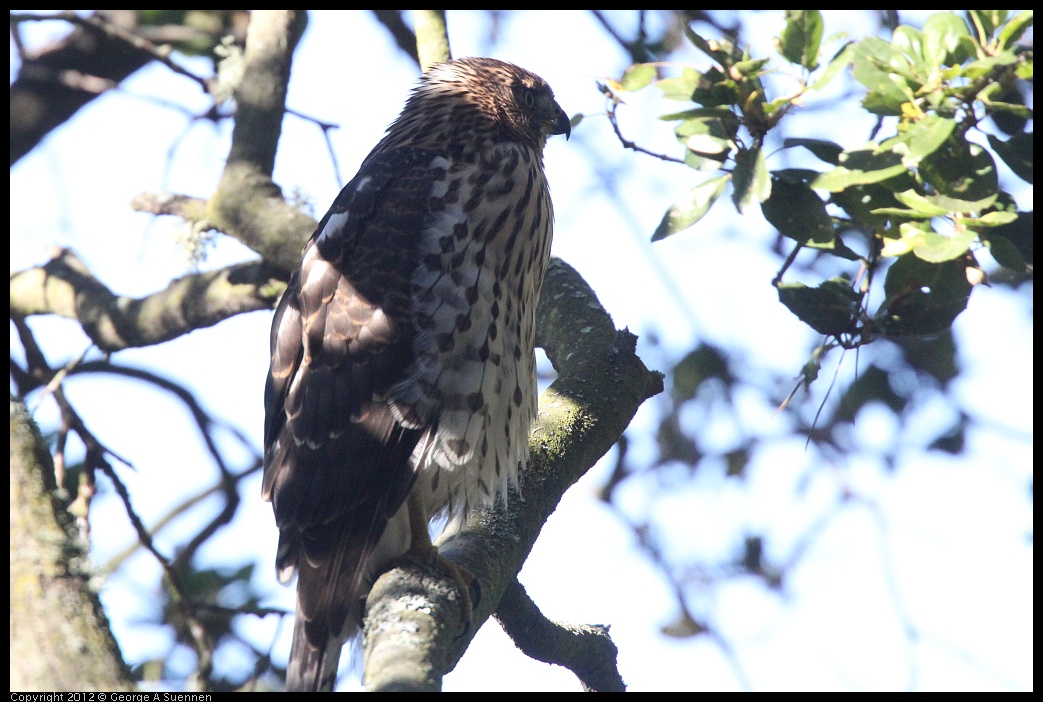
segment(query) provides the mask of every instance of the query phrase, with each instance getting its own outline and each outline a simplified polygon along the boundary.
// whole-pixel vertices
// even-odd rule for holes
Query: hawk
[[[306,246],[275,313],[270,339],[271,361],[265,388],[263,497],[271,502],[280,534],[276,567],[283,584],[298,574],[297,607],[286,687],[292,690],[333,689],[342,644],[358,632],[364,599],[377,575],[409,551],[432,553],[428,519],[445,514],[447,535],[459,529],[475,509],[490,505],[516,478],[526,461],[528,432],[536,412],[534,315],[551,248],[553,211],[542,162],[547,136],[571,133],[571,123],[543,79],[512,64],[486,58],[465,58],[434,66],[422,78],[400,114],[326,213]]]

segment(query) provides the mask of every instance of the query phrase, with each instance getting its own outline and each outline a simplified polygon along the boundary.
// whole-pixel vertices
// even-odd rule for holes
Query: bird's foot
[[[427,520],[417,501],[411,495],[409,500],[411,535],[410,547],[404,558],[416,562],[420,562],[438,572],[454,582],[459,593],[465,626],[465,634],[470,631],[474,620],[474,609],[481,600],[481,585],[472,573],[462,566],[446,558],[431,541],[427,528]]]

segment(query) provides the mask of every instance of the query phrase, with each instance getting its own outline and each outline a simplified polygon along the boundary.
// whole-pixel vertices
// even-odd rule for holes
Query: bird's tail
[[[309,642],[305,632],[304,620],[298,608],[295,620],[292,644],[286,678],[286,692],[332,692],[336,682],[340,656],[344,641],[336,636],[331,636],[325,644],[316,646]]]
[[[336,681],[338,665],[343,645],[357,635],[362,617],[365,597],[376,574],[408,550],[410,539],[409,509],[404,505],[387,521],[368,525],[364,534],[352,533],[353,524],[349,519],[338,528],[333,528],[313,539],[307,537],[296,543],[284,531],[287,552],[297,550],[298,593],[292,644],[287,671],[287,691],[332,691]]]

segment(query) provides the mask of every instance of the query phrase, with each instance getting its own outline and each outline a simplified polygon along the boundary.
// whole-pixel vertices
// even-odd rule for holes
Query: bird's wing
[[[385,397],[390,387],[404,378],[412,358],[413,329],[410,320],[410,279],[416,260],[431,180],[430,155],[415,149],[398,149],[372,156],[340,194],[310,240],[275,313],[271,337],[271,363],[265,389],[265,460],[262,495],[273,503],[280,539],[277,568],[283,583],[299,570],[297,638],[319,650],[320,663],[326,643],[352,628],[370,554],[388,520],[406,498],[415,477],[410,455],[427,428],[414,422],[406,427]]]

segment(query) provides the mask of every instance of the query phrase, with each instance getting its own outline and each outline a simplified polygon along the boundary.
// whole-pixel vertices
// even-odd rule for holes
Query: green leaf
[[[1000,83],[993,83],[980,92],[977,96],[986,107],[989,115],[998,129],[1008,136],[1015,136],[1027,132],[1027,123],[1033,113],[1025,104],[1025,98],[1022,94],[1021,89],[1022,81],[1017,81],[1004,89]]]
[[[896,206],[898,204],[891,191],[883,186],[876,184],[851,186],[840,192],[833,193],[832,202],[838,205],[851,217],[857,222],[873,228],[884,227],[887,217],[873,214],[877,210]]]
[[[955,198],[940,194],[926,196],[928,200],[935,205],[943,208],[952,213],[975,213],[980,212],[992,206],[997,201],[998,193],[994,193],[985,197],[980,200],[966,200]]]
[[[772,184],[771,195],[762,204],[762,211],[766,219],[782,234],[801,243],[818,248],[832,248],[835,240],[832,218],[827,213],[823,201],[806,185],[792,183],[776,178]]]
[[[770,60],[766,58],[764,59],[755,59],[736,62],[732,67],[732,75],[737,74],[745,78],[756,77],[763,73],[762,69]]]
[[[933,153],[945,143],[952,133],[956,125],[955,121],[935,114],[931,114],[914,123],[909,124],[903,133],[882,143],[880,149],[888,149],[901,156],[903,165],[908,169],[916,168],[923,159]]]
[[[863,106],[873,113],[887,115],[902,115],[901,105],[915,100],[914,88],[910,87],[909,80],[915,78],[908,59],[893,48],[891,44],[878,37],[866,37],[855,44],[853,59],[853,77],[870,91],[863,100]]]
[[[895,195],[897,199],[917,211],[934,216],[950,216],[955,213],[965,214],[980,212],[992,206],[997,201],[997,195],[988,196],[982,200],[970,201],[957,199],[942,195],[931,195],[923,196],[911,189]]]
[[[716,116],[690,119],[683,122],[675,128],[675,135],[689,150],[707,158],[711,158],[721,162],[725,161],[734,147],[734,132],[730,132],[724,122]]]
[[[902,223],[899,228],[901,233],[902,239],[918,258],[931,263],[939,263],[956,259],[961,257],[968,251],[970,246],[977,238],[976,232],[966,228],[958,228],[953,235],[943,235],[932,229],[929,222],[921,223]]]
[[[711,68],[703,74],[703,78],[691,96],[692,100],[707,107],[726,106],[731,106],[737,103],[739,95],[738,87],[735,80],[717,68]]]
[[[720,138],[713,135],[712,134],[694,134],[686,138],[684,142],[687,149],[701,156],[714,159],[723,162],[729,154],[731,149],[730,140]]]
[[[902,106],[910,101],[903,96],[902,99],[895,99],[894,96],[878,92],[869,92],[861,101],[862,107],[867,111],[874,114],[885,116],[900,116],[902,113]]]
[[[655,83],[656,88],[660,90],[666,99],[682,101],[692,101],[693,94],[698,86],[702,74],[691,68],[685,66],[681,76],[662,79]]]
[[[811,90],[819,91],[825,88],[835,76],[839,74],[847,65],[851,63],[854,55],[854,42],[847,42],[834,56],[830,61],[825,70],[814,83],[809,86]]]
[[[732,198],[737,210],[741,213],[751,206],[763,202],[771,195],[771,180],[762,149],[758,148],[753,148],[736,154],[736,165],[732,175],[733,191]]]
[[[924,40],[923,33],[919,30],[909,26],[903,25],[896,28],[892,37],[892,46],[911,60],[914,66],[924,63]],[[926,78],[926,71],[923,71],[923,77]]]
[[[656,68],[654,64],[644,63],[642,64],[635,64],[626,69],[620,81],[624,90],[631,91],[638,91],[649,85],[656,78]]]
[[[667,211],[652,237],[653,242],[658,241],[690,227],[702,218],[723,192],[728,176],[719,176],[708,180],[692,189],[687,195],[674,203]]]
[[[733,382],[727,358],[721,350],[709,344],[701,344],[696,348],[687,354],[674,368],[670,375],[672,381],[671,390],[675,401],[679,404],[694,398],[704,383],[710,380],[722,380],[727,384]]]
[[[795,185],[807,186],[819,176],[820,172],[812,169],[798,168],[785,168],[772,171],[773,177]]]
[[[957,315],[965,309],[972,287],[966,277],[966,263],[961,259],[938,263],[930,263],[912,255],[899,257],[888,270],[885,282],[885,299],[877,316],[878,321],[888,334],[896,336],[936,334],[948,329]]]
[[[916,211],[930,217],[945,216],[951,213],[946,208],[938,206],[925,197],[912,190],[907,190],[900,193],[895,193],[895,197],[901,202]]]
[[[734,132],[738,130],[740,123],[738,116],[727,107],[716,107],[710,108],[700,107],[687,110],[665,114],[657,118],[663,121],[684,121],[695,119],[708,120],[712,119],[718,121],[730,131]]]
[[[1009,240],[1001,236],[987,239],[986,244],[990,252],[997,263],[1006,268],[1020,272],[1028,272],[1028,266],[1016,248]]]
[[[802,146],[808,149],[811,153],[824,162],[834,165],[838,165],[840,161],[840,155],[843,151],[843,147],[835,142],[823,139],[805,138],[786,138],[783,143],[783,148],[790,148]]]
[[[1012,48],[1023,35],[1026,30],[1033,25],[1033,11],[1029,10],[1024,10],[1011,19],[1001,30],[998,37],[998,48],[1004,50]]]
[[[1027,270],[1034,265],[1034,219],[1033,212],[1019,212],[1017,220],[1011,223],[982,231],[982,237],[989,245],[994,256],[1000,264],[1012,269],[1022,271]],[[1010,258],[1002,259],[997,255],[997,244],[1002,248],[1007,248],[1007,244],[997,242],[1002,238],[1017,253],[1020,264]],[[1000,252],[1000,256],[1005,254]]]
[[[961,370],[957,365],[958,354],[952,330],[948,329],[928,339],[899,339],[895,340],[909,366],[917,372],[928,374],[944,385],[957,377]]]
[[[831,255],[851,261],[861,261],[864,257],[846,245],[841,236],[838,233],[835,238],[834,246],[830,252]]]
[[[694,170],[701,172],[705,172],[720,171],[723,161],[719,158],[707,158],[685,148],[684,157],[685,165]]]
[[[1024,120],[1026,120],[1032,117],[1032,110],[1025,105],[989,100],[986,103],[991,110],[1011,114]]]
[[[924,158],[920,165],[919,173],[924,182],[931,186],[939,196],[946,196],[961,201],[974,202],[996,197],[999,191],[997,174],[995,164],[990,153],[979,145],[951,138],[943,146]]]
[[[1023,253],[1012,240],[1000,232],[1009,231],[1018,224],[1014,223],[1001,229],[986,230],[980,234],[982,238],[996,262],[1008,269],[1020,272],[1028,272],[1030,268]],[[1031,230],[1028,239],[1030,248],[1031,246]],[[1031,247],[1028,255],[1031,257]]]
[[[843,152],[839,157],[840,165],[822,175],[811,184],[813,188],[839,192],[853,185],[876,183],[886,180],[907,171],[906,166],[902,164],[900,155],[889,150],[881,151],[871,148]]]
[[[928,72],[932,72],[944,65],[961,63],[967,55],[961,48],[962,42],[970,37],[967,28],[963,20],[951,12],[941,12],[930,15],[923,26],[924,46],[924,58],[927,64]]]
[[[844,422],[853,423],[859,411],[873,402],[879,402],[890,408],[892,412],[900,413],[905,406],[907,401],[892,389],[889,377],[891,373],[874,364],[870,365],[858,373],[856,379],[848,387],[841,396],[836,411],[836,418]]]
[[[979,29],[984,35],[981,43],[987,43],[992,37],[996,30],[1005,22],[1008,15],[1008,10],[969,10],[968,13],[970,19]]]
[[[818,66],[818,56],[821,43],[823,28],[823,20],[820,12],[816,10],[785,10],[786,25],[777,42],[777,47],[779,51],[789,62],[800,65],[811,71],[815,70]]]
[[[895,207],[885,207],[872,209],[872,214],[881,217],[888,218],[911,219],[930,219],[938,215],[928,214],[917,210]],[[899,255],[906,252],[909,249],[904,249],[898,254],[884,254],[887,255]]]
[[[1033,134],[1022,133],[1014,136],[1006,142],[992,135],[988,135],[989,143],[999,156],[1016,175],[1030,184],[1033,184]]]
[[[996,227],[1013,223],[1017,218],[1017,214],[1012,212],[998,211],[994,211],[985,214],[977,218],[965,218],[960,221],[965,226],[972,229]]]
[[[1018,60],[1014,52],[1009,50],[996,55],[976,60],[964,65],[958,69],[952,69],[952,77],[962,77],[971,80],[976,80],[986,75],[1000,66],[1015,64]]]
[[[723,67],[728,66],[741,59],[742,55],[730,41],[724,39],[716,40],[708,40],[693,30],[690,26],[686,25],[684,29],[686,36],[693,45]]]
[[[812,288],[802,283],[782,283],[777,286],[780,301],[806,324],[816,331],[826,335],[838,336],[851,330],[859,313],[860,295],[851,289],[850,281],[840,278],[834,278]]]

